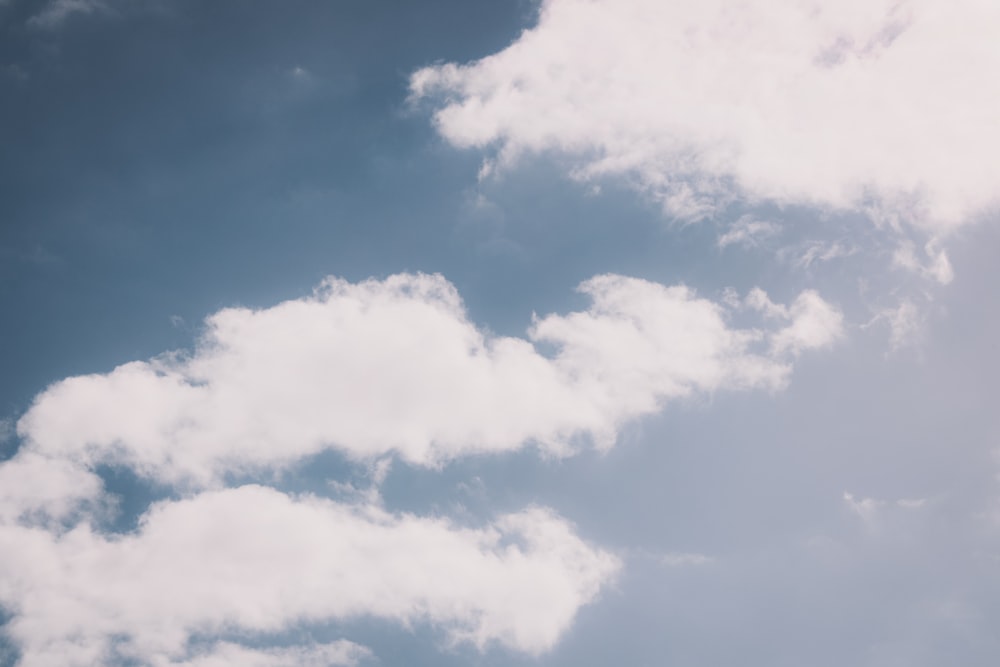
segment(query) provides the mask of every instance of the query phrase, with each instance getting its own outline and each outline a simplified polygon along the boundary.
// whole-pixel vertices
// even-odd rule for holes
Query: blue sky
[[[0,1],[0,356],[0,554],[1,664],[193,666],[430,665],[994,665],[1000,652],[1000,427],[994,406],[1000,312],[995,298],[1000,87],[990,74],[1000,63],[1000,12],[986,3],[962,0],[943,13],[934,2],[767,3],[556,0],[537,2],[120,2],[116,0]]]

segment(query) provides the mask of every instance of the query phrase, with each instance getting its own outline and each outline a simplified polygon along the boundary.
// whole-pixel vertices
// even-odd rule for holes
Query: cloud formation
[[[775,235],[780,231],[780,226],[774,223],[755,219],[751,216],[744,215],[731,224],[726,232],[717,238],[717,244],[720,249],[732,245],[737,245],[745,247],[754,247],[758,245],[764,240]]]
[[[511,451],[532,444],[553,455],[570,454],[582,440],[609,447],[623,422],[658,410],[666,401],[723,389],[779,389],[787,383],[795,356],[804,350],[829,346],[842,334],[842,315],[813,291],[805,291],[788,307],[772,304],[763,328],[741,329],[729,326],[725,307],[696,296],[692,289],[613,275],[596,276],[579,287],[592,300],[588,310],[537,318],[525,338],[491,336],[469,321],[456,289],[441,276],[407,274],[353,284],[331,278],[311,296],[261,310],[225,309],[208,318],[206,335],[194,352],[126,364],[109,373],[69,378],[46,389],[17,424],[27,467],[29,454],[92,469],[105,462],[128,466],[149,479],[200,486],[217,484],[228,475],[278,468],[332,447],[358,461],[396,454],[413,465],[435,465],[472,453]]]
[[[847,0],[833,4],[810,0],[784,2],[711,0],[695,3],[667,0],[543,0],[536,24],[501,52],[468,64],[443,63],[419,70],[410,78],[413,97],[436,99],[435,123],[444,137],[460,147],[495,147],[501,168],[527,153],[553,153],[570,157],[573,175],[586,180],[606,175],[624,175],[662,202],[668,213],[689,219],[711,214],[735,198],[866,212],[885,225],[913,222],[939,236],[995,205],[1000,182],[992,162],[1000,147],[1000,87],[992,73],[1000,69],[1000,6],[993,2],[961,0],[943,5],[932,0]]]
[[[188,644],[194,637],[223,632],[275,633],[297,623],[372,616],[405,623],[426,622],[445,629],[454,641],[469,641],[481,647],[494,642],[535,654],[551,647],[572,620],[578,608],[593,599],[619,568],[617,557],[584,544],[564,520],[541,508],[508,515],[481,529],[459,528],[442,519],[391,514],[373,505],[351,505],[311,496],[292,497],[266,487],[247,485],[154,505],[145,513],[135,534],[104,536],[87,521],[62,532],[16,523],[0,523],[0,601],[15,614],[5,630],[22,649],[22,667],[91,665],[132,658],[151,665],[254,664],[233,660],[245,650],[224,645],[207,654]],[[280,652],[252,654],[257,664],[282,666],[290,661]],[[336,654],[343,661],[361,654],[344,646],[319,650],[323,661]]]
[[[16,425],[21,445],[14,457],[0,464],[0,604],[12,614],[5,631],[21,650],[21,667],[76,666],[135,660],[156,666],[353,664],[368,653],[351,643],[265,648],[205,640],[243,636],[267,638],[298,624],[371,617],[438,627],[452,642],[470,642],[481,649],[494,643],[535,655],[552,648],[582,606],[592,601],[621,568],[617,556],[581,541],[570,524],[548,509],[535,507],[499,517],[480,528],[461,527],[443,519],[388,512],[374,490],[341,502],[247,483],[227,489],[236,474],[266,480],[285,466],[329,447],[373,466],[377,485],[393,455],[415,465],[435,465],[469,454],[512,450],[533,443],[555,455],[571,454],[582,440],[610,447],[622,422],[658,410],[665,401],[723,389],[778,389],[786,384],[797,354],[830,345],[843,334],[840,311],[809,290],[788,306],[774,303],[761,289],[750,293],[741,309],[764,311],[763,328],[733,328],[726,307],[696,296],[691,289],[613,275],[596,276],[579,287],[592,301],[587,310],[535,318],[526,338],[492,336],[470,323],[456,289],[441,276],[403,274],[354,284],[330,278],[311,296],[259,310],[229,308],[212,315],[196,350],[123,365],[109,373],[65,379],[43,392]],[[135,531],[110,535],[103,527],[116,508],[100,474],[102,465],[125,467],[173,492],[171,497],[144,509]]]

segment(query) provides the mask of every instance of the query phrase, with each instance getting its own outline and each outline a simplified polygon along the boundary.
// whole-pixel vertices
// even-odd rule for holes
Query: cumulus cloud
[[[14,457],[0,464],[0,520],[10,521],[27,520],[44,520],[58,522],[69,518],[80,509],[81,504],[87,504],[93,509],[99,500],[103,489],[102,481],[97,475],[77,464],[66,460],[49,458],[27,451],[21,451]]]
[[[21,650],[20,666],[37,667],[139,662],[156,666],[353,664],[368,653],[349,642],[318,646],[254,647],[213,639],[272,636],[300,624],[376,616],[403,624],[428,623],[454,642],[470,642],[481,649],[495,643],[536,655],[553,647],[582,606],[592,601],[621,568],[617,556],[581,541],[570,524],[545,507],[500,516],[483,527],[459,526],[445,519],[388,512],[376,491],[349,488],[339,501],[248,484],[226,489],[232,474],[270,473],[328,447],[366,464],[377,486],[396,456],[411,464],[432,465],[468,454],[511,450],[532,443],[555,454],[571,453],[582,439],[609,446],[622,422],[656,410],[666,401],[721,389],[780,388],[787,382],[796,354],[828,345],[841,334],[840,312],[809,291],[785,307],[758,290],[748,299],[767,306],[761,328],[730,327],[727,309],[689,290],[616,275],[600,275],[579,286],[592,302],[586,310],[535,318],[525,338],[492,336],[470,323],[456,289],[440,276],[406,274],[354,284],[330,278],[310,296],[259,310],[228,308],[209,317],[204,337],[193,351],[123,365],[109,373],[69,378],[46,389],[18,422],[19,451],[0,465],[0,605],[12,615],[4,630]],[[145,509],[134,531],[110,535],[102,527],[116,508],[99,475],[101,465],[125,466],[169,489],[171,497]]]
[[[828,346],[842,334],[841,312],[811,291],[803,292],[789,307],[776,305],[762,328],[742,329],[729,326],[725,307],[697,296],[691,289],[613,275],[596,276],[579,287],[592,300],[588,310],[536,318],[526,338],[491,336],[470,322],[455,288],[440,276],[400,275],[355,284],[329,279],[311,296],[260,310],[230,308],[210,316],[203,340],[193,353],[168,355],[149,361],[128,363],[106,374],[75,377],[58,382],[39,395],[17,426],[26,453],[88,469],[110,461],[164,482],[212,485],[229,474],[277,468],[331,447],[358,461],[396,455],[411,463],[432,466],[469,453],[510,451],[532,443],[555,456],[571,453],[582,440],[609,447],[623,422],[658,410],[666,401],[722,389],[781,388],[788,382],[792,359],[803,350]]]
[[[459,528],[445,520],[390,513],[370,504],[344,504],[312,496],[292,497],[270,488],[249,485],[156,504],[146,512],[136,533],[108,537],[84,520],[62,532],[23,523],[0,523],[0,603],[13,612],[5,631],[21,647],[23,667],[92,665],[128,658],[152,665],[289,664],[291,652],[255,652],[256,663],[224,661],[244,649],[223,645],[206,654],[189,645],[193,638],[223,631],[274,633],[300,622],[372,616],[406,623],[427,622],[444,629],[454,641],[470,641],[481,647],[494,642],[534,654],[551,648],[581,606],[592,600],[620,567],[617,557],[581,542],[570,525],[547,509],[535,508],[502,517],[481,529]],[[314,656],[358,656],[344,645],[314,650]]]
[[[880,221],[912,222],[940,236],[995,203],[1000,181],[992,162],[1000,147],[1000,87],[993,73],[1000,68],[1000,4],[978,0],[960,0],[943,5],[933,0],[847,0],[833,4],[811,0],[733,2],[729,0],[543,0],[536,25],[499,53],[468,64],[445,63],[418,70],[410,79],[413,98],[433,98],[439,106],[434,117],[441,134],[458,147],[496,147],[496,164],[509,165],[525,153],[557,153],[571,158],[576,178],[624,175],[658,199],[674,215],[697,218],[711,213],[735,198],[866,212]]]

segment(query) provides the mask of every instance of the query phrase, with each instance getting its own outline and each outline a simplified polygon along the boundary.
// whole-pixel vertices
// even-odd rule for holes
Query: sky
[[[1000,6],[984,0],[782,0],[425,0],[250,0],[0,0],[0,577],[0,666],[321,667],[348,665],[875,667],[995,666],[1000,650],[1000,449],[997,258],[1000,247],[1000,79]]]

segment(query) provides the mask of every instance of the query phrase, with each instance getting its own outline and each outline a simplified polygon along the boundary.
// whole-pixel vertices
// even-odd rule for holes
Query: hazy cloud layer
[[[469,453],[510,451],[532,443],[557,456],[571,453],[581,438],[600,446],[611,446],[623,421],[657,411],[664,402],[702,392],[748,388],[779,389],[788,382],[792,359],[802,351],[831,345],[842,333],[842,314],[813,291],[805,291],[788,307],[771,303],[760,289],[753,293],[771,304],[761,328],[742,329],[729,326],[725,307],[696,296],[692,290],[613,275],[596,276],[579,287],[593,301],[586,311],[537,318],[525,338],[490,336],[468,320],[455,288],[440,276],[401,275],[354,284],[329,279],[314,295],[261,310],[227,309],[210,316],[206,333],[195,353],[126,364],[107,374],[67,378],[46,390],[17,424],[25,452],[90,468],[105,462],[130,466],[143,475],[165,481],[211,484],[228,472],[247,472],[281,466],[330,447],[360,460],[396,453],[411,464],[434,465]],[[41,503],[53,502],[38,489],[24,492]]]
[[[443,136],[459,147],[495,147],[500,167],[527,153],[550,152],[570,157],[573,175],[587,180],[606,174],[627,176],[661,201],[671,214],[690,219],[713,213],[735,198],[865,211],[882,223],[914,222],[936,234],[945,233],[995,203],[1000,182],[992,162],[1000,147],[1000,85],[993,73],[1000,68],[1000,5],[980,0],[962,0],[945,4],[928,0],[850,0],[830,4],[813,0],[732,2],[717,0],[697,3],[655,0],[544,0],[536,24],[506,49],[470,64],[438,64],[416,72],[411,80],[412,95],[440,101],[434,120]]]

